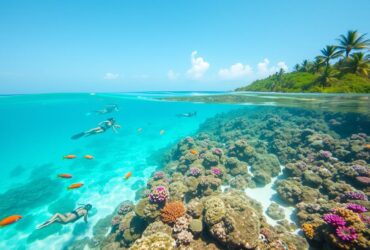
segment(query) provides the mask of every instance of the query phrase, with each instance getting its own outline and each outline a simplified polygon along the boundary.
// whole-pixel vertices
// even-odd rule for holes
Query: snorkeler
[[[186,113],[178,114],[177,117],[192,117],[197,115],[197,112],[188,112],[190,113]]]
[[[88,212],[91,210],[92,206],[91,204],[87,204],[77,208],[71,212],[65,214],[57,213],[54,215],[48,220],[38,226],[37,229],[40,229],[50,225],[56,222],[63,224],[74,222],[78,220],[82,217],[84,217],[84,220],[87,224]]]
[[[115,111],[118,112],[119,110],[118,106],[115,104],[111,104],[113,105],[106,105],[104,109],[94,111],[95,113],[102,114],[106,114],[111,113]]]
[[[93,128],[84,132],[79,133],[71,137],[71,139],[78,139],[84,136],[89,136],[98,134],[106,132],[108,129],[112,128],[112,130],[114,133],[118,133],[118,130],[121,126],[117,124],[114,118],[110,118],[105,121],[99,123],[98,126],[98,127]]]

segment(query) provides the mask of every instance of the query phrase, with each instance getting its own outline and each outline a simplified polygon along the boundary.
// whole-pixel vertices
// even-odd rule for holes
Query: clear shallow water
[[[200,123],[220,112],[224,112],[237,108],[230,105],[203,105],[191,103],[173,103],[153,101],[148,98],[151,94],[130,93],[132,94],[64,94],[13,96],[0,96],[0,112],[2,119],[0,126],[0,145],[1,151],[0,182],[2,202],[7,202],[7,206],[0,206],[2,218],[12,214],[19,214],[23,216],[22,220],[1,230],[0,239],[0,249],[61,249],[75,239],[91,235],[93,226],[98,220],[113,212],[116,206],[123,200],[135,200],[135,191],[144,185],[146,180],[157,167],[156,162],[149,159],[152,154],[182,138],[195,133]],[[94,210],[88,224],[80,222],[63,226],[56,225],[40,230],[35,230],[36,226],[47,219],[55,212],[65,213],[75,208],[77,203],[93,203]],[[100,121],[113,116],[122,127],[117,135],[110,131],[103,134],[75,140],[70,139],[71,135],[96,126]],[[92,110],[102,109],[105,105],[115,103],[120,107],[120,111],[106,115],[89,114]],[[197,118],[178,118],[175,114],[198,111]],[[67,190],[67,186],[76,182],[83,182],[84,186],[79,189]],[[73,174],[73,179],[62,179],[55,177],[61,173]],[[62,155],[75,154],[79,157],[73,160],[63,160]],[[123,176],[131,170],[133,177],[124,181]],[[82,157],[88,153],[96,158],[90,161]],[[159,134],[162,129],[166,131],[164,135]],[[142,128],[142,132],[138,133],[137,128]]]
[[[0,96],[0,112],[2,119],[0,126],[0,144],[1,150],[0,183],[2,204],[0,208],[1,217],[13,214],[21,214],[24,218],[16,224],[3,228],[0,235],[0,249],[62,249],[77,239],[92,235],[94,226],[97,221],[112,213],[118,204],[124,200],[135,200],[135,192],[142,187],[158,166],[153,156],[158,150],[162,150],[182,138],[196,133],[201,123],[217,114],[237,109],[247,103],[250,110],[262,105],[301,107],[326,111],[328,107],[339,107],[348,112],[363,112],[370,105],[368,96],[356,96],[351,98],[334,96],[307,95],[299,97],[299,95],[237,94],[245,98],[229,101],[219,101],[225,93],[198,92],[156,92],[150,93],[107,94],[60,94],[17,96]],[[57,212],[65,213],[71,211],[80,203],[93,203],[94,209],[87,225],[81,221],[63,226],[54,225],[42,230],[35,230],[36,226]],[[96,126],[99,122],[113,116],[122,127],[117,135],[109,131],[103,134],[77,140],[70,140],[71,135]],[[273,199],[274,192],[270,185],[260,190],[247,189],[247,194],[263,203],[264,210]],[[91,114],[91,111],[100,109],[108,104],[117,104],[120,108],[119,112],[106,115]],[[165,102],[155,98],[183,98],[193,102]],[[192,118],[178,118],[175,114],[197,111],[198,115]],[[67,185],[80,181],[85,184],[81,189],[67,190]],[[196,102],[210,101],[208,95],[216,102],[225,102],[231,104],[201,104]],[[73,174],[73,179],[60,179],[55,176],[61,173]],[[75,154],[79,157],[73,160],[63,160],[62,155]],[[130,171],[134,174],[129,180],[124,180],[123,176]],[[88,153],[96,158],[90,161],[82,157]],[[266,199],[257,199],[268,192]],[[287,216],[291,216],[291,209],[287,208]],[[165,130],[165,135],[160,135],[160,130]],[[142,128],[142,132],[138,133],[137,128]],[[271,224],[276,223],[270,219]]]

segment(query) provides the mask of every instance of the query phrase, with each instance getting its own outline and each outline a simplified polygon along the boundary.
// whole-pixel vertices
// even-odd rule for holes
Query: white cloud
[[[210,65],[209,63],[205,61],[202,57],[198,56],[197,58],[197,51],[193,51],[191,54],[191,61],[192,67],[187,71],[187,75],[191,78],[195,79],[199,79],[202,78],[206,71],[209,69]]]
[[[277,63],[278,70],[283,69],[286,73],[288,71],[288,67],[286,63],[282,61],[281,61]]]
[[[119,74],[113,73],[108,72],[108,73],[105,74],[104,79],[107,80],[115,80],[119,78]]]
[[[167,76],[169,80],[176,80],[179,76],[179,74],[174,71],[172,69],[168,71]]]
[[[251,66],[249,65],[244,65],[241,63],[237,63],[235,64],[230,66],[230,68],[226,68],[220,69],[218,73],[220,77],[227,79],[239,79],[249,75],[253,74],[253,71]]]
[[[270,66],[270,62],[266,57],[263,61],[257,64],[258,74],[262,76],[267,76],[273,74],[281,69],[285,70],[283,71],[288,71],[288,67],[286,63],[282,61],[278,62],[277,65],[273,66]]]

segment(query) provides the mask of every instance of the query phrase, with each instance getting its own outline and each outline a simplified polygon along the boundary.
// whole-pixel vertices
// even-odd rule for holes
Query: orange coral
[[[173,201],[175,202],[171,202],[167,203],[161,211],[161,217],[163,222],[169,223],[173,223],[175,222],[177,218],[182,217],[185,213],[185,207],[183,203],[179,201]]]
[[[307,238],[312,239],[314,238],[314,231],[315,229],[313,225],[308,223],[304,223],[302,226],[302,229]]]
[[[339,207],[340,208],[335,208],[334,210],[336,214],[344,218],[348,223],[353,224],[362,223],[362,222],[358,214],[348,209]]]
[[[194,149],[191,149],[190,152],[191,154],[196,155],[199,153]]]

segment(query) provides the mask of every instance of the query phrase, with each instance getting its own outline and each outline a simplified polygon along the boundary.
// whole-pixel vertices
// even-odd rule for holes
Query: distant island
[[[321,55],[316,56],[314,61],[305,60],[300,64],[295,65],[293,72],[286,73],[282,69],[278,72],[264,79],[256,80],[249,85],[237,89],[234,91],[251,91],[274,92],[311,92],[334,93],[370,93],[370,81],[369,77],[370,59],[369,49],[370,39],[366,39],[366,34],[360,34],[355,30],[349,30],[346,35],[342,35],[336,40],[340,43],[337,45],[328,45],[321,51]]]

